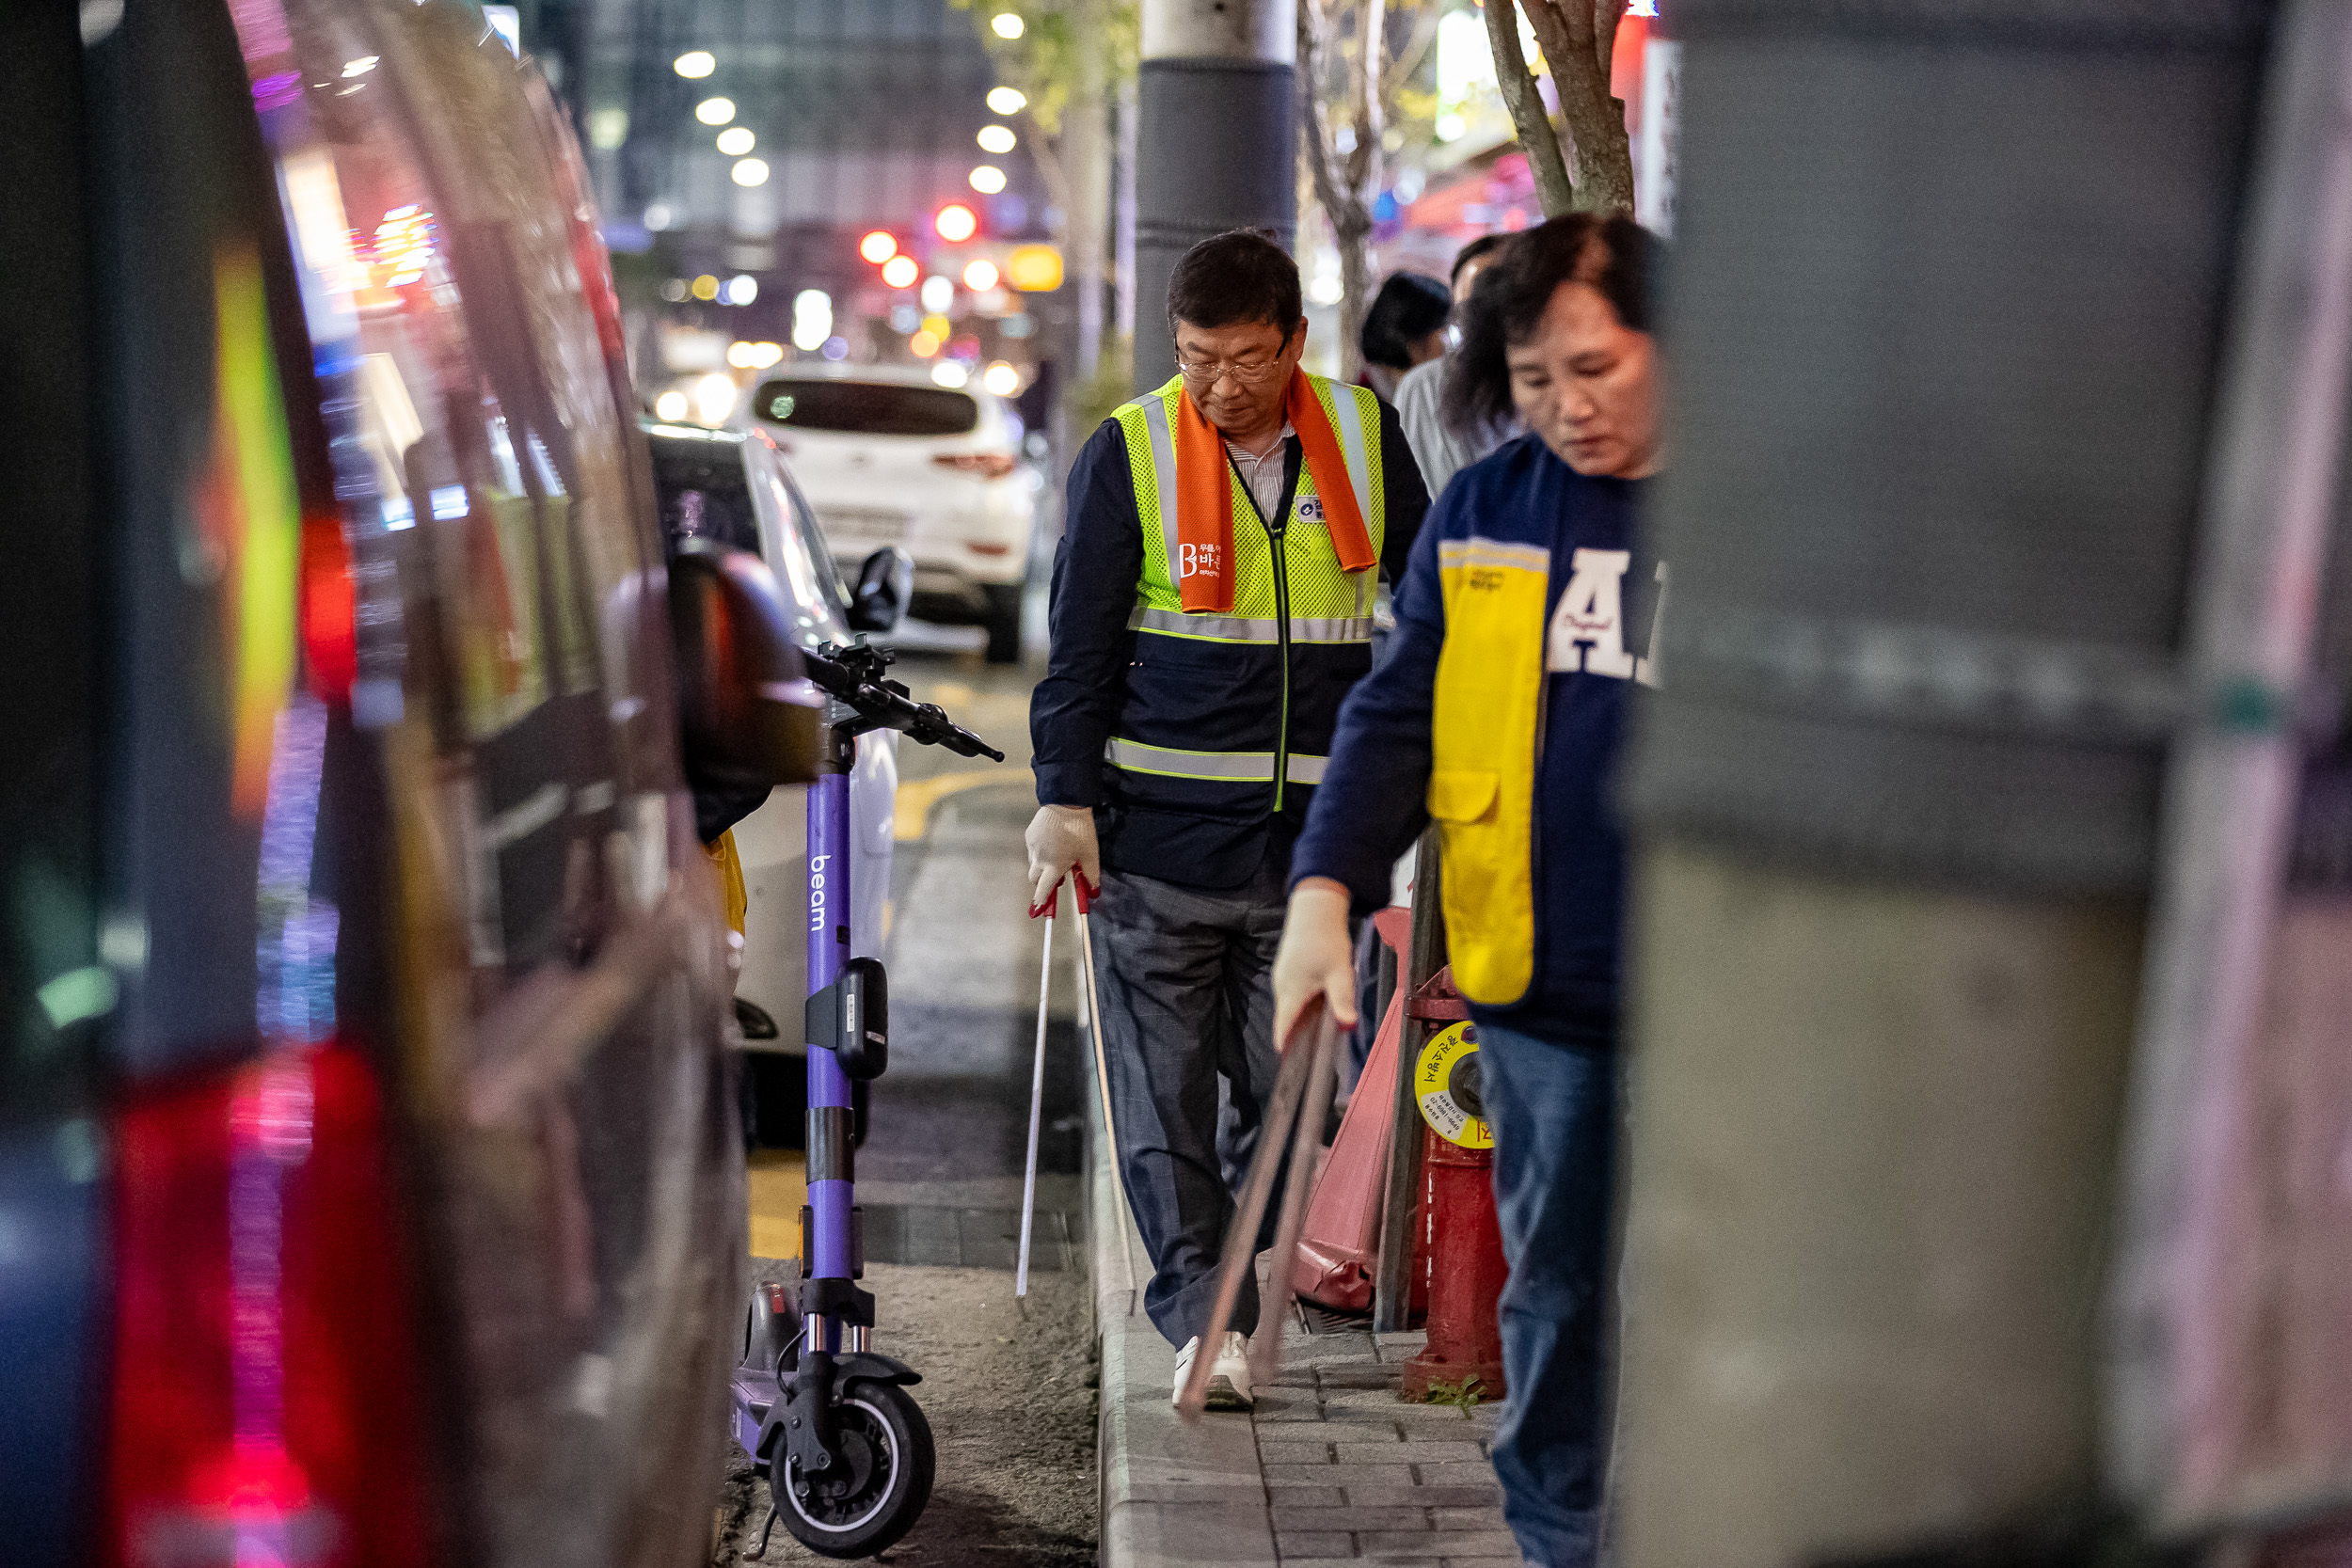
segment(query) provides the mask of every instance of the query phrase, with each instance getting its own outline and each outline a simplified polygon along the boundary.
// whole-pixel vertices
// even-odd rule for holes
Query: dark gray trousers
[[[1221,1253],[1280,1061],[1271,1038],[1273,1001],[1271,973],[1286,905],[1281,880],[1263,868],[1248,886],[1227,892],[1202,892],[1132,874],[1106,872],[1091,922],[1106,1063],[1122,1177],[1135,1218],[1154,1269],[1144,1297],[1147,1314],[1173,1346],[1207,1331]],[[1247,1334],[1255,1330],[1259,1307],[1255,1270],[1248,1273],[1229,1327]],[[1278,1185],[1259,1239],[1264,1246],[1281,1198]]]

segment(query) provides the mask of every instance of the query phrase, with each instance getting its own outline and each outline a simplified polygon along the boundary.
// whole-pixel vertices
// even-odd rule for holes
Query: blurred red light
[[[348,703],[356,677],[356,591],[350,566],[348,547],[339,523],[334,518],[306,517],[301,531],[299,622],[309,681],[314,695],[329,703]]]
[[[878,230],[867,233],[859,241],[859,254],[867,262],[879,265],[890,260],[898,252],[896,238],[889,231]]]
[[[950,243],[961,243],[970,239],[976,234],[978,227],[977,216],[970,208],[960,203],[950,203],[941,208],[934,218],[935,229],[941,238]]]

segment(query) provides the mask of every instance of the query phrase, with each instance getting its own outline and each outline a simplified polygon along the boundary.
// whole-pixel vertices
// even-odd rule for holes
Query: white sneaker
[[[1206,1408],[1213,1410],[1248,1410],[1253,1408],[1254,1399],[1249,1373],[1247,1339],[1237,1331],[1228,1331],[1212,1366],[1205,1399]],[[1200,1346],[1200,1336],[1195,1336],[1178,1352],[1172,1402],[1180,1402]]]

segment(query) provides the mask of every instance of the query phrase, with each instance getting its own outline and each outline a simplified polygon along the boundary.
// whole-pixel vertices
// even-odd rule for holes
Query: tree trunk
[[[1370,305],[1368,238],[1371,223],[1359,203],[1350,203],[1355,209],[1344,221],[1334,223],[1343,290],[1339,325],[1343,339],[1340,364],[1341,379],[1353,384],[1362,375],[1364,365],[1361,348],[1361,331]]]
[[[1076,294],[1076,377],[1082,382],[1091,379],[1099,366],[1104,317],[1106,261],[1110,242],[1111,150],[1108,119],[1107,47],[1104,36],[1102,0],[1079,0],[1071,12],[1075,40],[1076,77],[1063,118],[1061,151],[1069,184],[1067,230]]]
[[[1500,90],[1512,118],[1520,143],[1527,155],[1542,210],[1548,217],[1574,209],[1575,195],[1559,142],[1547,116],[1536,84],[1521,50],[1513,0],[1495,0],[1483,8]],[[1530,0],[1531,4],[1540,6],[1543,0]]]
[[[1603,214],[1633,212],[1634,197],[1629,144],[1626,132],[1624,103],[1611,95],[1611,63],[1618,8],[1612,0],[1525,0],[1534,14],[1551,13],[1561,36],[1557,47],[1540,21],[1535,24],[1559,97],[1566,135],[1574,151],[1573,182],[1576,210]]]

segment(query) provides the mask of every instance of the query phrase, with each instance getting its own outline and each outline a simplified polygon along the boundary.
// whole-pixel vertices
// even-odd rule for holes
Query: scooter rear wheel
[[[897,1385],[859,1382],[834,1406],[844,1475],[804,1476],[786,1452],[775,1453],[770,1465],[771,1486],[779,1516],[794,1538],[822,1556],[845,1559],[872,1557],[896,1544],[916,1521],[927,1504],[934,1480],[935,1453],[930,1428],[912,1396]]]

